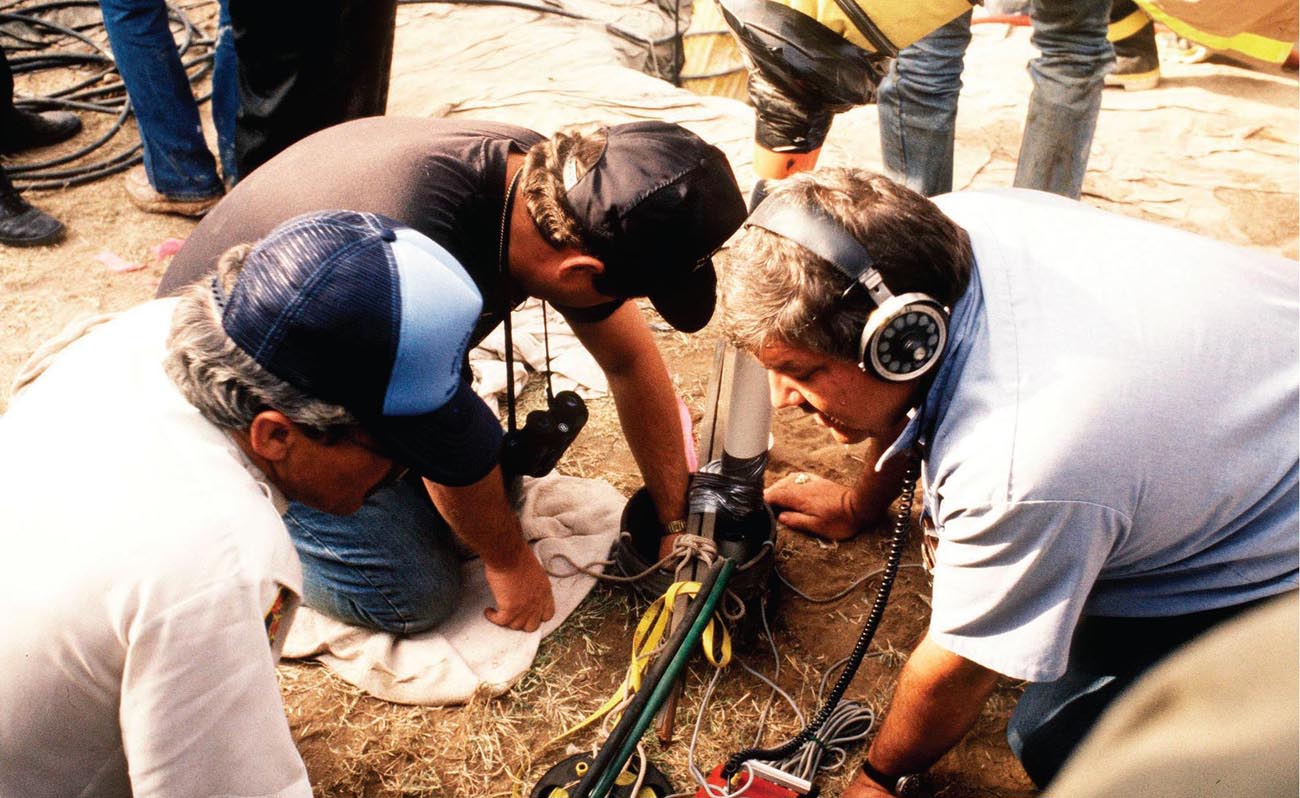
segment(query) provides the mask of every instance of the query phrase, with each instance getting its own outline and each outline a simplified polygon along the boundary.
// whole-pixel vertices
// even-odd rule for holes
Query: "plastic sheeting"
[[[556,15],[504,7],[420,4],[401,7],[388,113],[400,115],[462,116],[507,121],[548,133],[564,126],[618,123],[638,119],[665,119],[683,124],[726,151],[746,193],[755,179],[750,165],[755,120],[750,106],[728,98],[698,96],[635,69],[639,51],[625,39],[606,33],[605,21],[582,22]],[[1123,213],[1161,221],[1227,241],[1262,247],[1292,258],[1297,257],[1297,95],[1295,77],[1254,71],[1227,63],[1165,64],[1162,86],[1146,93],[1107,89],[1083,192],[1085,202]],[[1024,66],[1035,54],[1026,28],[978,24],[967,55],[956,142],[955,187],[1011,185],[1031,85]],[[836,117],[818,163],[880,169],[876,108],[868,105]],[[594,0],[568,0],[563,7],[590,11],[607,5]],[[629,5],[609,4],[603,14],[641,14]]]

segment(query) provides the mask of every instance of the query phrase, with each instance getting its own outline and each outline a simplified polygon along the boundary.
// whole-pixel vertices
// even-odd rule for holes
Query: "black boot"
[[[11,114],[0,123],[0,154],[11,154],[34,148],[49,146],[66,140],[76,135],[82,128],[82,123],[78,116],[70,112],[60,111],[51,111],[40,113],[14,109]]]
[[[1104,78],[1105,85],[1121,87],[1127,90],[1143,90],[1155,88],[1160,79],[1159,60],[1153,20],[1131,0],[1113,0],[1108,35],[1112,43],[1116,57],[1115,70]]]
[[[22,198],[5,173],[0,168],[0,245],[22,247],[52,244],[62,239],[65,232],[64,225],[52,216],[32,206]]]

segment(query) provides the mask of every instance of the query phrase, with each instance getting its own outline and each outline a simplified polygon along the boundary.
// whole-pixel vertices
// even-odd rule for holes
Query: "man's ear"
[[[578,276],[593,277],[604,273],[606,265],[600,260],[590,255],[573,250],[567,250],[563,256],[557,268],[558,275],[562,279],[571,275]]]
[[[249,444],[257,455],[271,462],[277,462],[285,459],[296,438],[300,433],[296,425],[281,412],[274,410],[264,410],[257,414],[250,425],[248,434]]]

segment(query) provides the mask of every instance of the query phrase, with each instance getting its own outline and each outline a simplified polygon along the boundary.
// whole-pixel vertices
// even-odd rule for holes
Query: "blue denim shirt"
[[[1038,682],[1063,673],[1074,628],[1082,614],[1130,617],[1170,616],[1229,606],[1295,588],[1299,555],[1297,506],[1300,309],[1297,263],[1098,210],[1043,193],[1013,189],[949,194],[935,201],[971,235],[976,261],[970,286],[953,308],[950,344],[923,403],[883,460],[916,443],[924,455],[925,506],[939,533],[931,637],[946,648],[1006,675]]]

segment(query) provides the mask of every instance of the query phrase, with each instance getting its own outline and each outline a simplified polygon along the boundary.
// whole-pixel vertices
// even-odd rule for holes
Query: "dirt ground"
[[[544,642],[533,669],[507,695],[450,708],[405,707],[372,699],[311,663],[285,662],[280,669],[286,712],[319,796],[526,796],[539,775],[567,753],[563,746],[547,746],[550,738],[600,704],[623,677],[631,631],[642,608],[617,587],[598,587],[566,624]],[[1173,68],[1162,88],[1138,95],[1107,94],[1084,197],[1091,204],[1297,257],[1297,101],[1294,75],[1253,73],[1230,64]],[[7,404],[9,380],[28,353],[67,322],[82,315],[122,309],[150,298],[166,264],[153,250],[166,239],[186,237],[193,221],[139,212],[128,202],[119,176],[78,188],[29,194],[29,199],[69,224],[69,239],[59,247],[30,250],[0,249],[0,408]],[[804,600],[778,582],[770,593],[770,642],[752,619],[738,638],[737,657],[759,671],[773,673],[772,644],[779,651],[780,685],[813,711],[823,671],[851,650],[878,580],[873,578],[843,598],[823,603]],[[934,768],[936,794],[950,798],[1033,795],[1032,786],[1006,748],[1003,732],[1019,686],[1002,684],[968,738]],[[706,771],[740,748],[780,742],[799,728],[788,707],[778,700],[759,726],[771,691],[733,665],[708,706],[694,759]],[[1009,185],[1024,98],[1009,100],[972,76],[963,100],[957,168],[958,185]],[[927,626],[929,592],[913,541],[875,644],[846,696],[880,711],[886,706],[899,666]],[[402,6],[390,111],[509,117],[509,103],[481,106],[419,95],[409,87],[417,64],[455,58],[452,50],[473,49],[457,37],[429,33],[452,23],[452,7]],[[881,564],[885,549],[884,528],[833,547],[782,530],[776,568],[783,580],[813,596],[829,596]],[[862,466],[853,449],[835,444],[806,418],[777,414],[768,480],[802,469],[849,481]],[[606,479],[627,495],[639,486],[639,478],[608,399],[591,402],[592,422],[560,466],[564,473]],[[699,418],[717,337],[708,329],[695,336],[656,332],[680,392]],[[665,747],[647,735],[647,753],[681,791],[694,792],[688,776],[688,742],[711,668],[698,661],[689,670],[673,743]],[[1002,69],[1021,81],[1026,43],[1023,30],[980,30],[967,71]],[[859,109],[836,123],[837,149],[828,148],[827,161],[878,164],[873,109]],[[836,796],[851,773],[840,771],[823,778],[824,795]],[[113,272],[100,260],[108,252],[142,268]],[[520,27],[540,22],[527,12],[495,9]],[[88,137],[106,126],[108,120],[87,116]],[[487,12],[455,6],[456,20]],[[749,166],[744,154],[732,158],[739,174]],[[736,142],[748,139],[749,127],[729,133]],[[537,101],[561,109],[563,100],[544,97]],[[576,740],[584,748],[594,743],[590,735]],[[20,93],[38,88],[20,81]]]

